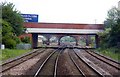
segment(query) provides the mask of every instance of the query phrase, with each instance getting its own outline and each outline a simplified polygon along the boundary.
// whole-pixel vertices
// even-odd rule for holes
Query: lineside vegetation
[[[23,50],[11,49],[4,49],[6,50],[2,50],[2,54],[1,54],[0,55],[0,60],[4,61],[5,60],[12,58],[14,58],[18,56],[26,53],[32,51],[30,50]],[[0,54],[1,52],[0,50]]]
[[[20,43],[24,43],[24,42],[26,43],[27,42],[28,44],[29,38],[25,39],[27,38],[23,39],[25,41],[23,41],[17,37],[25,32],[25,28],[23,26],[24,21],[21,15],[20,11],[19,11],[16,9],[14,4],[9,2],[10,3],[6,2],[1,2],[0,5],[0,10],[3,10],[1,11],[0,11],[2,15],[0,15],[0,25],[3,25],[1,26],[0,27],[0,35],[2,35],[2,39],[0,36],[0,45],[3,44],[4,44],[6,49],[1,51],[0,49],[0,60],[5,60],[10,58],[14,58],[15,57],[23,54],[31,50],[20,50],[16,49],[16,45]]]
[[[101,52],[99,53],[101,53],[108,56],[112,58],[120,61],[120,11],[115,7],[114,7],[112,8],[108,11],[108,17],[104,22],[105,31],[102,33],[98,33],[98,35],[99,35],[101,40],[100,43],[100,48],[97,50]]]

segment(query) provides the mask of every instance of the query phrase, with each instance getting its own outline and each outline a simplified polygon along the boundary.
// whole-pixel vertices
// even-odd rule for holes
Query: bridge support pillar
[[[58,45],[60,45],[60,38],[58,38]]]
[[[47,39],[46,44],[49,45],[50,45],[50,41],[51,35],[49,34],[44,34],[44,35],[46,38]]]
[[[79,36],[75,36],[76,42],[76,46],[78,46],[79,38]]]
[[[76,42],[76,46],[78,46],[78,39]]]
[[[98,35],[95,35],[95,38],[96,48],[100,47],[99,46],[99,40]]]
[[[32,36],[32,48],[36,48],[38,43],[38,34],[37,33],[33,33]]]
[[[86,35],[86,46],[89,46],[89,37],[90,36]]]
[[[47,41],[47,45],[50,45],[50,38],[48,36]]]
[[[60,42],[61,36],[58,36],[58,45],[60,45]]]
[[[56,36],[58,40],[58,45],[60,45],[60,39],[64,36],[62,35],[58,35]]]

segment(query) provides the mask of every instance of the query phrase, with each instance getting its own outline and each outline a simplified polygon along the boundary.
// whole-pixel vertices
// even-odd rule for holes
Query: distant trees
[[[66,37],[62,37],[61,40],[63,42],[75,42],[76,41],[74,37],[68,36],[64,36]]]
[[[120,11],[115,7],[114,7],[108,11],[108,17],[105,21],[104,23],[105,29],[105,31],[104,32],[99,34],[101,39],[101,43],[100,41],[101,46],[105,48],[108,47],[115,47],[120,48]]]
[[[23,20],[20,14],[20,12],[15,9],[13,3],[9,3],[5,2],[0,4],[0,8],[2,8],[2,19],[0,19],[0,24],[2,24],[2,43],[5,44],[5,47],[10,48],[15,48],[16,44],[19,43],[20,43],[20,38],[19,40],[18,36],[23,33],[24,28],[23,27]]]

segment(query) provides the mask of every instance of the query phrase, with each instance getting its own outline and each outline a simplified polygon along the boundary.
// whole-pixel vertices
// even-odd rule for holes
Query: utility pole
[[[120,0],[118,3],[118,17],[120,20]]]
[[[120,12],[120,0],[118,3],[118,9]]]

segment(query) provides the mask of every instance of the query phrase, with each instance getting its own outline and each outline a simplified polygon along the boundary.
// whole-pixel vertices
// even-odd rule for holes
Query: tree
[[[6,21],[6,22],[10,22],[9,23],[12,28],[13,33],[17,35],[18,36],[23,33],[24,28],[23,27],[23,19],[20,14],[21,13],[14,8],[15,4],[14,6],[13,3],[9,3],[5,2],[3,3],[2,4],[1,2],[0,7],[2,7],[2,19]]]
[[[23,34],[23,28],[24,30],[23,25],[23,19],[20,14],[20,12],[18,12],[15,8],[14,10],[14,5],[11,3],[3,2],[5,3],[1,3],[0,6],[1,9],[2,7],[2,19],[0,19],[0,24],[2,24],[2,43],[6,45],[4,46],[8,48],[12,49],[10,48],[15,48],[17,43],[20,43],[20,40],[17,36],[21,34],[22,32]]]
[[[107,48],[108,46],[108,41],[110,36],[109,32],[110,34],[111,28],[106,28],[104,32],[102,32],[98,33],[98,34],[100,38],[100,46],[103,48]]]
[[[2,24],[2,43],[5,44],[6,49],[7,48],[11,48],[9,49],[14,48],[15,48],[17,43],[20,43],[20,40],[17,36],[21,34],[22,32],[23,34],[23,28],[24,30],[23,25],[23,20],[20,14],[20,12],[18,12],[15,8],[14,10],[14,5],[11,3],[3,2],[5,3],[1,3],[0,6],[1,10],[2,8],[2,19],[0,19],[0,24]]]
[[[2,44],[2,28],[1,24],[2,20],[0,18],[0,44]]]
[[[111,28],[113,26],[117,23],[118,15],[119,14],[117,9],[118,8],[115,7],[111,8],[108,12],[108,16],[107,14],[108,17],[104,22],[105,27],[107,28]]]
[[[10,22],[7,22],[3,20],[2,21],[1,25],[2,23],[2,35],[3,37],[7,35],[10,36],[12,36],[13,32],[12,34],[12,28],[9,23]]]
[[[99,33],[101,40],[102,38],[101,45],[101,46],[110,47],[116,47],[120,48],[120,11],[115,7],[111,9],[108,11],[108,17],[105,22],[104,24],[105,26],[105,32],[104,32],[100,34]]]
[[[111,27],[111,31],[110,32],[108,44],[110,47],[114,46],[115,47],[119,47],[120,49],[120,38],[119,40],[120,36],[120,11],[117,9],[116,8],[113,12],[113,16],[116,18],[113,18],[113,21],[116,23],[112,26]]]
[[[120,47],[120,19],[118,19],[117,22],[117,24],[112,27],[110,33],[108,44],[110,47],[115,46],[116,47]]]
[[[2,29],[0,25],[0,44],[2,44]]]
[[[15,39],[16,39],[16,38],[13,33],[12,30],[12,28],[9,23],[3,20],[1,21],[3,22],[0,22],[2,25],[2,43],[5,44],[6,49],[7,48],[15,48],[16,44],[17,43]]]

